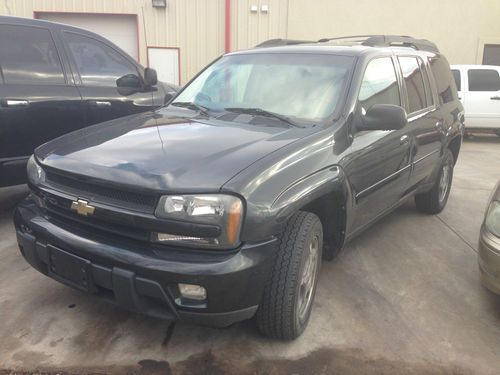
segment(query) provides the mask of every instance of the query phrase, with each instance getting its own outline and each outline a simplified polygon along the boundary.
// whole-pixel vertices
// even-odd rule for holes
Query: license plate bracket
[[[91,262],[85,259],[67,252],[51,245],[48,246],[49,258],[49,276],[61,282],[69,285],[77,289],[88,292],[93,291],[94,287],[91,278]]]

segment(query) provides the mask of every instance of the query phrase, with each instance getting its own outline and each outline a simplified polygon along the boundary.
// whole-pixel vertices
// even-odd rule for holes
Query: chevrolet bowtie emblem
[[[71,209],[75,211],[80,215],[84,216],[88,216],[93,214],[96,208],[88,204],[88,202],[84,200],[78,199],[77,201],[73,201],[71,205]]]

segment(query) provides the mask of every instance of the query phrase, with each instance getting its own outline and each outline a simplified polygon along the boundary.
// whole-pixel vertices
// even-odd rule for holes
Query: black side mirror
[[[361,116],[361,120],[356,127],[359,130],[397,130],[403,128],[407,123],[407,115],[405,109],[399,106],[387,104],[375,104],[367,110],[365,115]]]
[[[144,86],[148,88],[153,86],[157,84],[158,83],[157,74],[156,70],[151,68],[145,68],[144,73]]]
[[[133,74],[126,74],[116,80],[116,84],[118,88],[129,89],[140,89],[141,87],[141,81],[139,77],[137,75]]]

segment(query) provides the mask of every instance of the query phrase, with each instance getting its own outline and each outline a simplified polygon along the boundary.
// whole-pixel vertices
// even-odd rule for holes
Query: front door
[[[350,158],[345,167],[353,192],[355,200],[353,221],[351,225],[351,234],[357,232],[370,223],[378,216],[398,202],[406,189],[410,172],[410,155],[411,141],[407,126],[401,130],[381,131],[365,131],[355,132],[353,136],[352,151]],[[371,60],[367,65],[358,98],[357,116],[363,116],[370,107],[375,104],[385,104],[402,105],[399,85],[392,57],[382,57]]]
[[[155,87],[147,91],[141,91],[130,94],[121,92],[117,87],[116,80],[125,75],[130,74],[139,75],[138,69],[128,58],[108,44],[85,35],[63,31],[63,39],[66,43],[81,82],[78,86],[82,95],[85,104],[87,125],[93,124],[132,114],[146,111],[153,108],[153,96]]]
[[[31,26],[2,24],[0,28],[0,52],[0,66],[0,186],[22,183],[26,180],[26,162],[36,147],[52,139],[84,126],[83,117],[82,100],[78,89],[73,85],[71,77],[65,75],[59,54],[49,29]]]

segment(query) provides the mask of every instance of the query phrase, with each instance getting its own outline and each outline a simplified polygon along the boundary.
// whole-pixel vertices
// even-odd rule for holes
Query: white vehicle
[[[452,65],[451,67],[458,91],[459,97],[463,104],[465,109],[465,127],[467,132],[493,132],[500,137],[500,66],[486,65]]]

